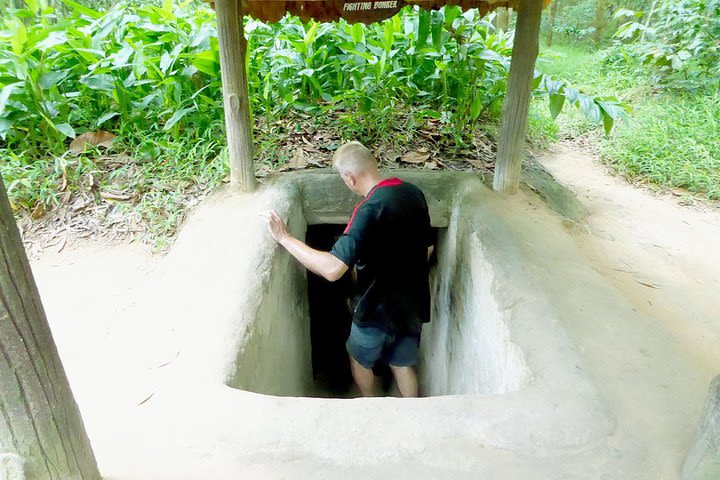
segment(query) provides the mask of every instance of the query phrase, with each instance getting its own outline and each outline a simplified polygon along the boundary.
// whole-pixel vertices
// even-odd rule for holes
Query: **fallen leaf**
[[[438,166],[437,162],[433,161],[429,161],[425,163],[424,168],[432,170],[436,170],[438,167]]]
[[[472,166],[478,168],[484,168],[484,162],[480,160],[474,159],[466,159],[466,162]]]
[[[400,152],[399,152],[395,150],[389,150],[381,154],[390,162],[397,162],[398,160],[401,156]]]
[[[37,203],[35,207],[31,213],[31,217],[36,220],[43,216],[45,212],[44,204],[42,203]]]
[[[295,170],[298,169],[302,169],[306,168],[308,164],[308,160],[306,155],[303,150],[298,148],[295,151],[292,157],[288,163],[288,167]]]
[[[424,163],[430,158],[430,153],[426,151],[422,151],[414,150],[415,151],[410,151],[406,153],[400,157],[400,161],[407,163],[416,164]]]
[[[111,192],[100,192],[100,197],[105,199],[123,201],[127,201],[132,199],[134,195],[120,194],[119,194]]]
[[[98,187],[99,185],[97,181],[94,176],[90,173],[89,173],[85,176],[84,181],[88,188],[93,189]]]
[[[116,136],[106,131],[98,131],[94,132],[87,132],[76,137],[71,143],[69,149],[75,153],[82,153],[86,149],[88,145],[93,146],[99,146],[109,148]]]

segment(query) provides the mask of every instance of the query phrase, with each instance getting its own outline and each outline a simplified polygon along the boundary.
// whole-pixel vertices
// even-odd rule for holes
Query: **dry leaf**
[[[100,192],[100,197],[105,199],[123,201],[127,201],[132,199],[134,195],[120,194],[119,194],[111,192]]]
[[[491,167],[492,167],[492,162],[476,159],[466,159],[466,162],[470,164],[472,166],[479,169],[487,169]]]
[[[34,219],[38,219],[44,215],[45,211],[45,209],[43,203],[37,203],[35,207],[32,211],[30,216]]]
[[[90,173],[89,173],[85,176],[84,181],[88,188],[93,189],[98,187],[99,185],[97,181],[94,176]]]
[[[306,168],[308,164],[308,160],[305,152],[301,149],[296,149],[292,157],[288,163],[288,168],[293,169],[302,169]]]
[[[430,158],[430,153],[426,151],[420,151],[416,150],[414,151],[410,151],[406,153],[400,157],[400,161],[407,163],[416,164],[424,163]]]
[[[425,163],[424,168],[432,170],[436,170],[438,167],[438,166],[437,162],[433,161],[429,161]]]
[[[87,132],[76,137],[71,143],[69,149],[75,153],[81,153],[86,149],[88,145],[93,146],[99,146],[109,148],[116,136],[106,131],[98,131],[94,132]]]

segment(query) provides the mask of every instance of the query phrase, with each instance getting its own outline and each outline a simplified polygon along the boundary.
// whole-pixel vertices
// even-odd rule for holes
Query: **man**
[[[271,236],[308,269],[330,281],[338,281],[351,267],[356,266],[360,297],[353,314],[353,322],[346,346],[350,359],[353,376],[363,396],[374,396],[374,377],[372,369],[378,360],[388,363],[403,397],[415,397],[419,394],[415,370],[422,326],[429,320],[428,256],[431,250],[432,234],[427,204],[423,193],[413,185],[395,178],[382,180],[375,159],[368,149],[358,142],[349,142],[338,149],[334,156],[334,164],[348,189],[365,198],[356,206],[344,232],[329,252],[318,251],[290,235],[285,224],[273,210],[266,215]]]

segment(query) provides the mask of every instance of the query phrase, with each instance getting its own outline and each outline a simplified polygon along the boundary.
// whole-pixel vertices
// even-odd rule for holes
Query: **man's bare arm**
[[[341,278],[348,269],[348,266],[336,257],[327,252],[320,251],[312,248],[300,240],[293,237],[289,233],[285,224],[275,212],[272,211],[265,215],[271,236],[308,269],[330,281],[335,281]]]

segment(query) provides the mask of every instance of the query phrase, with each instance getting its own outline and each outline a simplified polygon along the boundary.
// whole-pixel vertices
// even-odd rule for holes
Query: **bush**
[[[661,0],[652,18],[645,19],[645,13],[641,11],[619,10],[615,16],[629,18],[618,30],[615,35],[619,41],[616,47],[618,54],[624,57],[634,57],[640,61],[657,67],[664,81],[671,83],[676,87],[695,89],[709,84],[716,88],[720,87],[718,80],[720,70],[720,0],[683,0],[677,1]]]

